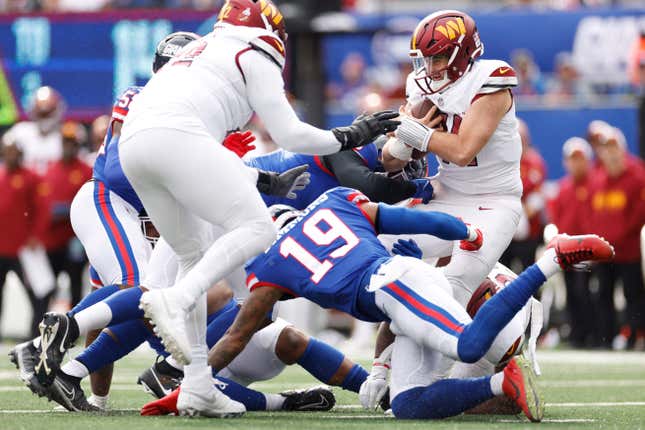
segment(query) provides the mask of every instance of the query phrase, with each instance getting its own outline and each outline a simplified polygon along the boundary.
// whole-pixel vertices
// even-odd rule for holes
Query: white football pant
[[[183,293],[186,300],[182,307],[187,311],[193,303],[186,325],[188,340],[191,346],[192,363],[185,368],[185,385],[203,386],[210,371],[207,364],[207,350],[205,338],[206,322],[206,297],[203,293],[211,286],[252,257],[266,249],[275,238],[276,231],[268,211],[256,188],[257,173],[246,167],[239,158],[206,133],[194,134],[172,129],[145,129],[119,142],[122,168],[145,207],[154,225],[176,254],[179,262],[178,282],[174,286]],[[211,238],[212,225],[220,226],[227,232],[213,242]]]
[[[146,276],[146,265],[151,252],[151,246],[144,236],[136,209],[109,189],[101,181],[89,181],[81,187],[72,201],[70,212],[71,225],[76,235],[82,243],[91,265],[100,279],[92,282],[101,281],[97,286],[114,284],[129,285],[140,285],[140,281]]]

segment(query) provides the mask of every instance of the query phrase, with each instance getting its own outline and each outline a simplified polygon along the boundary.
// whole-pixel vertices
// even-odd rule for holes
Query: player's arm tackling
[[[472,251],[478,250],[483,245],[483,236],[481,230],[465,223],[460,219],[446,213],[429,211],[420,211],[397,206],[393,206],[382,203],[377,204],[369,201],[361,204],[361,211],[371,219],[376,227],[378,234],[392,234],[396,235],[409,234],[429,234],[445,240],[461,240],[460,247],[465,250]]]
[[[253,335],[262,325],[265,320],[267,314],[282,295],[282,291],[275,288],[267,287],[256,287],[243,304],[239,313],[231,326],[224,335],[210,351],[208,360],[210,366],[218,371],[227,366],[246,346]]]

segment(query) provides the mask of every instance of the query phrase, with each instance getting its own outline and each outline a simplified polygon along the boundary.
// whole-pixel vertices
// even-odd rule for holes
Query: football
[[[420,119],[424,117],[434,105],[428,98],[424,98],[422,101],[411,106],[410,111],[411,115],[415,118]]]

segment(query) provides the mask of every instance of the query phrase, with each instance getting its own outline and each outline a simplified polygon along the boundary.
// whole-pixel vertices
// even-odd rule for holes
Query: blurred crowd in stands
[[[206,10],[211,9],[218,10],[224,2],[223,0],[0,0],[0,11],[21,13],[38,11],[47,12],[88,12],[115,9],[172,8]]]
[[[589,78],[582,73],[571,52],[560,52],[554,59],[553,73],[544,74],[534,60],[530,50],[520,49],[513,52],[509,62],[514,68],[518,76],[520,84],[513,92],[518,106],[586,106],[603,103],[619,104],[624,103],[632,103],[637,99],[645,96],[645,29],[632,43],[624,72],[627,76],[617,84]],[[329,102],[342,109],[353,111],[361,111],[372,103],[387,107],[400,105],[405,96],[405,79],[411,70],[410,62],[406,60],[398,64],[369,66],[364,54],[360,52],[351,52],[345,56],[340,68],[340,80],[328,83],[327,96]]]
[[[108,127],[109,116],[101,116],[91,124],[90,132],[81,124],[64,120],[65,102],[60,94],[52,87],[42,87],[36,91],[28,114],[30,119],[16,124],[2,136],[0,172],[0,217],[3,226],[0,238],[0,312],[2,308],[2,292],[8,272],[14,272],[24,286],[33,308],[31,336],[37,335],[37,325],[58,290],[58,275],[65,271],[69,281],[70,301],[66,306],[72,306],[80,300],[83,288],[83,280],[87,262],[84,249],[74,234],[69,217],[72,200],[79,188],[92,177],[92,164]]]
[[[564,276],[566,291],[566,309],[558,315],[554,305],[549,320],[549,329],[543,339],[553,347],[562,336],[574,347],[645,350],[645,288],[643,282],[643,261],[641,251],[641,230],[645,224],[645,164],[641,158],[629,153],[624,135],[620,130],[603,121],[594,121],[589,124],[586,137],[572,137],[562,144],[562,160],[567,174],[555,184],[545,184],[547,168],[536,147],[532,145],[528,127],[521,121],[520,127],[523,149],[520,168],[524,191],[522,199],[525,215],[511,244],[501,259],[502,263],[518,271],[532,264],[545,243],[558,232],[572,234],[592,232],[605,237],[616,247],[616,259],[611,263],[598,264],[592,271],[567,272]],[[617,313],[616,288],[619,283],[622,287],[621,312]],[[550,298],[543,301],[547,307],[554,301]]]

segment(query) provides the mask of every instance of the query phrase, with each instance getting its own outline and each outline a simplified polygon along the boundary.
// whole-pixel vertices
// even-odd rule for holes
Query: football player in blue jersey
[[[563,269],[569,269],[588,261],[602,261],[614,258],[613,246],[597,236],[556,236],[543,256],[514,280],[482,305],[473,319],[453,297],[449,283],[441,271],[415,258],[390,255],[377,238],[377,234],[431,234],[446,240],[460,240],[460,248],[477,253],[484,240],[479,230],[450,215],[436,212],[423,212],[371,202],[359,192],[345,188],[336,188],[325,193],[302,212],[285,212],[276,222],[281,230],[272,246],[247,264],[249,296],[229,330],[209,353],[209,361],[214,370],[224,368],[239,354],[260,325],[263,316],[277,301],[297,297],[304,297],[323,307],[340,310],[366,321],[388,321],[396,338],[393,345],[391,382],[392,410],[397,418],[442,418],[456,415],[497,395],[505,395],[513,400],[531,420],[539,421],[543,414],[543,403],[533,390],[534,381],[527,362],[519,360],[511,362],[503,371],[487,377],[462,379],[442,379],[447,369],[441,369],[442,357],[472,364],[485,356],[496,336],[550,276]]]
[[[66,315],[50,315],[43,320],[41,331],[47,333],[47,344],[41,349],[41,337],[19,345],[10,352],[11,359],[18,366],[22,379],[32,391],[41,395],[55,390],[54,398],[60,398],[60,403],[71,409],[93,409],[84,397],[68,398],[64,395],[65,391],[57,388],[65,384],[65,380],[57,376],[58,365],[50,366],[43,363],[52,347],[50,342],[57,334],[51,330],[59,319],[68,320],[75,316],[86,325],[82,329],[89,334],[86,340],[88,346],[98,337],[98,342],[90,352],[99,355],[102,348],[110,349],[118,338],[128,338],[133,348],[146,339],[147,331],[137,319],[109,329],[110,336],[99,336],[99,330],[109,324],[111,316],[89,307],[125,288],[140,285],[146,274],[147,262],[151,252],[151,245],[144,231],[150,227],[141,223],[147,219],[143,205],[125,177],[121,168],[117,143],[123,121],[127,115],[130,104],[142,87],[129,87],[119,98],[113,106],[112,118],[104,141],[94,165],[93,180],[85,184],[78,192],[72,204],[71,221],[76,234],[83,244],[91,264],[90,275],[95,291],[83,300]],[[301,166],[282,173],[260,171],[257,185],[259,190],[266,193],[277,193],[283,196],[291,195],[308,184],[308,174],[304,173],[306,166]],[[101,371],[91,374],[93,394],[90,402],[103,409],[107,403],[112,367],[99,368],[78,360],[73,360],[66,364],[65,373],[76,378],[86,377],[90,368]],[[154,74],[184,46],[200,37],[194,33],[178,32],[167,36],[157,46],[153,67]],[[227,137],[228,141],[243,140],[246,136],[234,133]],[[39,370],[44,384],[38,382],[34,369]],[[140,335],[141,339],[132,339],[135,333]]]

